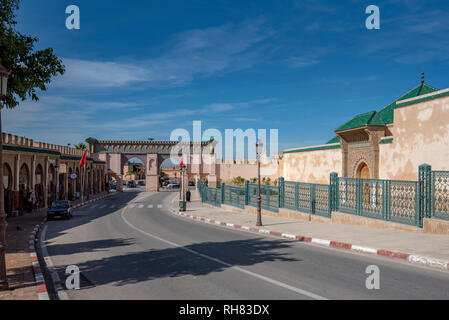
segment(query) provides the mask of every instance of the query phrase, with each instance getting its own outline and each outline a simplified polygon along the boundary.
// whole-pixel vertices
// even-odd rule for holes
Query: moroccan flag
[[[86,155],[87,151],[88,150],[84,151],[84,153],[80,161],[80,166],[83,167],[84,167],[84,166],[86,162]]]
[[[181,170],[182,169],[183,163],[183,159],[181,159],[180,166]]]

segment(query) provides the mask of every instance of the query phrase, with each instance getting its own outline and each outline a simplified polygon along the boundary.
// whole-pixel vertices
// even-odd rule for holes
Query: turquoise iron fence
[[[422,227],[422,218],[419,208],[420,201],[418,185],[418,181],[400,181],[373,179],[343,178],[339,177],[337,180],[337,185],[336,210],[343,212],[373,218],[381,220],[397,222]]]
[[[222,202],[221,197],[221,189],[214,188],[210,188],[205,186],[202,186],[201,195],[202,201],[203,203],[207,203],[214,206],[220,207]]]
[[[222,190],[224,194],[224,198],[223,203],[229,205],[244,209],[245,205],[245,201],[246,195],[245,188],[243,188],[232,186],[224,185],[223,183]]]
[[[263,209],[275,212],[278,212],[280,205],[280,188],[276,186],[261,185],[261,206]],[[255,207],[257,207],[258,203],[258,184],[248,184],[248,205]]]
[[[431,196],[431,208],[432,217],[449,220],[449,171],[432,171]]]
[[[284,200],[283,207],[294,210],[307,213],[321,215],[319,216],[329,217],[331,216],[330,189],[329,185],[294,182],[286,181],[284,184]]]

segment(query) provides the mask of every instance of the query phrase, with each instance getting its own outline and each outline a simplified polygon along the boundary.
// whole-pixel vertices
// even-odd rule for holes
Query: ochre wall
[[[320,183],[325,184],[329,183],[330,175],[331,172],[337,172],[341,177],[342,171],[342,153],[341,149],[330,149],[328,150],[321,150],[284,154],[282,174],[286,181],[292,181],[314,183]]]
[[[419,165],[426,163],[432,166],[432,170],[449,170],[449,97],[444,97],[436,99],[406,106],[396,108],[394,115],[394,125],[391,129],[394,137],[393,143],[380,145],[380,162],[379,173],[381,179],[405,180],[418,180],[418,169]]]

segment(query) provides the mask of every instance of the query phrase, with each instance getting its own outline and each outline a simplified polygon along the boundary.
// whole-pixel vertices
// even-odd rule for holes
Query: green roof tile
[[[377,112],[373,111],[359,115],[353,118],[338,128],[337,127],[336,132],[360,127],[367,125],[384,125],[393,123],[394,119],[394,110],[397,101],[404,100],[416,97],[437,91],[439,90],[425,83],[421,83],[413,89],[402,95],[400,97]]]
[[[335,130],[337,132],[355,128],[362,127],[368,125],[373,125],[380,126],[385,125],[385,123],[375,110],[370,112],[358,115],[353,118]]]
[[[329,144],[340,143],[340,138],[336,136],[335,137],[328,141],[326,144]]]
[[[394,122],[394,110],[397,101],[404,100],[431,93],[439,90],[438,89],[424,83],[421,84],[404,94],[382,109],[378,112],[380,116],[386,124],[390,124]]]

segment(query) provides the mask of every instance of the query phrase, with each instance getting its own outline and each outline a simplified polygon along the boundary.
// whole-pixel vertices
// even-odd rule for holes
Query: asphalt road
[[[251,299],[263,300],[268,299],[449,299],[449,273],[383,258],[321,247],[311,244],[280,239],[191,221],[169,213],[170,202],[178,192],[165,192],[150,194],[133,189],[75,211],[72,220],[50,221],[45,230],[46,248],[60,278],[65,281],[65,268],[70,265],[77,265],[81,272],[81,290],[64,290],[70,299]],[[379,266],[380,273],[380,290],[370,290],[366,289],[366,268],[371,265]]]

